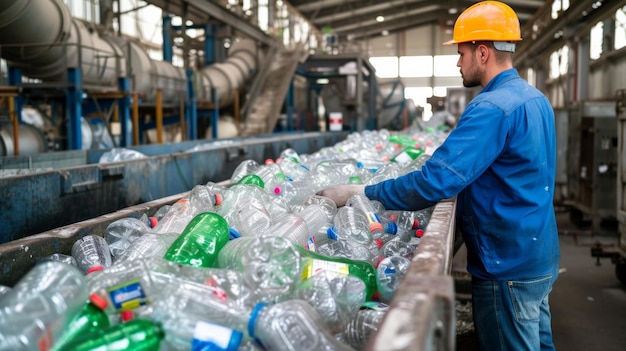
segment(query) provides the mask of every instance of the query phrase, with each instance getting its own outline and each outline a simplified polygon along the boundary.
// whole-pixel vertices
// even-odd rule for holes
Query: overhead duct
[[[101,35],[82,21],[71,17],[70,9],[60,0],[18,0],[14,1],[0,1],[0,53],[10,66],[20,68],[25,76],[51,82],[64,82],[68,68],[81,68],[83,83],[87,88],[93,86],[116,90],[118,77],[129,77],[132,91],[139,93],[144,101],[153,101],[157,89],[162,89],[164,101],[176,101],[186,93],[186,77],[185,70],[168,62],[152,60],[144,49],[134,42],[111,35]],[[239,89],[256,68],[255,43],[250,40],[235,41],[227,61],[201,69],[196,80],[196,97],[200,100],[210,100],[211,88],[216,88],[221,106],[232,103],[234,89]]]

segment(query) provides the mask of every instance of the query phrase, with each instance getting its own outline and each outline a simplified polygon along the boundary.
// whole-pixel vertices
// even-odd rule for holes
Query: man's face
[[[476,57],[478,50],[473,51],[470,43],[460,43],[458,46],[459,59],[456,66],[460,68],[460,72],[462,76],[464,86],[470,88],[482,85],[481,84],[482,69],[479,65],[478,61]]]

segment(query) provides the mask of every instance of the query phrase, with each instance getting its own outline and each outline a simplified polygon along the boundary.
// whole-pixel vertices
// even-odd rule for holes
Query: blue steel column
[[[205,27],[205,65],[208,66],[212,65],[215,61],[215,46],[214,25],[210,24],[206,24]]]
[[[9,67],[8,74],[8,81],[10,86],[19,86],[22,82],[22,74],[20,68],[13,67]],[[22,122],[22,113],[23,99],[21,95],[17,95],[19,96],[14,97],[14,106],[17,116],[18,122]]]
[[[285,100],[286,115],[287,121],[287,131],[295,131],[294,120],[294,82],[293,78],[290,82]]]
[[[192,78],[193,72],[192,70],[186,70],[187,80],[187,95],[186,108],[185,112],[187,125],[188,140],[197,140],[197,118],[198,118],[196,101]]]
[[[219,108],[219,104],[217,90],[216,88],[212,87],[211,90],[211,100],[214,106],[211,112],[212,126],[212,137],[213,139],[217,139],[218,134],[218,130]]]
[[[83,93],[82,86],[82,71],[78,68],[69,68],[67,72],[67,77],[69,85],[66,91],[66,115],[68,123],[67,127],[68,141],[68,149],[73,150],[80,150],[82,147],[81,120],[82,114],[82,97]]]
[[[130,97],[129,93],[130,87],[129,79],[126,77],[122,77],[118,79],[118,87],[119,91],[123,93],[123,97],[118,100],[119,108],[119,112],[121,127],[121,146],[126,147],[132,145],[131,127],[130,118]]]
[[[172,16],[165,16],[162,18],[163,52],[163,60],[171,63],[173,59],[173,45],[171,37],[172,21]]]

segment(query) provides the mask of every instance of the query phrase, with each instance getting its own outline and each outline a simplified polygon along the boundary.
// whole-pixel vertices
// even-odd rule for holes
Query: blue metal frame
[[[8,81],[10,86],[17,86],[21,85],[22,81],[22,73],[20,68],[13,67],[9,67],[8,74]],[[14,106],[19,123],[23,122],[22,121],[22,116],[23,98],[20,94],[14,97]]]
[[[171,36],[172,24],[172,16],[163,16],[162,20],[163,44],[163,60],[171,63],[173,59],[173,45]]]
[[[215,47],[215,42],[216,42],[214,33],[215,31],[215,26],[211,24],[206,24],[204,28],[205,30],[205,66],[209,66],[216,62],[215,61],[216,52]]]
[[[131,125],[130,116],[131,98],[129,94],[130,92],[130,80],[126,77],[118,78],[118,87],[119,91],[123,93],[122,98],[118,99],[119,109],[119,114],[121,126],[121,133],[122,133],[120,142],[122,147],[127,147],[132,145]]]
[[[191,70],[186,70],[187,82],[187,98],[185,104],[185,117],[187,128],[188,140],[197,140],[197,120],[198,116],[196,99],[195,92],[193,88],[193,83],[192,79],[193,71]]]

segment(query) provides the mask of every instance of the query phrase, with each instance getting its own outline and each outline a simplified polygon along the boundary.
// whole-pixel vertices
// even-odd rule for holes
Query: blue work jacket
[[[456,127],[420,170],[401,177],[365,187],[365,193],[368,198],[382,202],[387,209],[417,210],[431,206],[441,200],[457,196],[456,224],[461,228],[468,251],[468,271],[475,277],[486,280],[508,280],[531,277],[549,273],[558,265],[559,255],[558,236],[553,205],[556,159],[556,148],[553,110],[547,98],[521,78],[515,69],[508,69],[495,76],[467,106]]]

